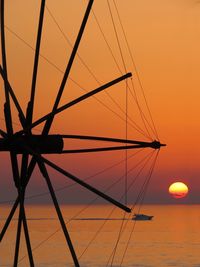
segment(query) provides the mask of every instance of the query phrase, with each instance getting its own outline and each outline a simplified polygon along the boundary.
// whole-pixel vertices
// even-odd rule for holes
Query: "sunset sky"
[[[200,144],[198,139],[200,135],[199,115],[200,103],[200,51],[200,2],[195,0],[136,0],[116,0],[116,2],[133,57],[157,130],[161,142],[168,145],[160,151],[152,178],[145,197],[145,202],[152,203],[199,203],[200,177]],[[67,1],[63,0],[58,1],[48,0],[44,23],[35,102],[34,121],[51,111],[71,50],[69,41],[73,44],[80,26],[88,1],[84,0]],[[125,73],[108,6],[106,1],[96,0],[74,63],[60,105],[64,104],[93,89],[122,75],[119,71],[97,24],[97,19],[123,74]],[[8,72],[8,78],[25,112],[29,100],[34,51],[40,5],[40,1],[20,1],[6,1],[6,10],[5,14]],[[125,114],[117,107],[106,93],[102,92],[96,96],[98,100],[91,98],[84,102],[65,111],[56,117],[51,133],[93,135],[121,138],[126,138]],[[120,152],[108,152],[77,155],[57,155],[45,156],[82,179],[87,178],[125,159],[125,151]],[[135,70],[123,36],[113,3],[109,1],[115,22],[127,71],[133,74],[133,82],[141,107],[149,119],[148,111],[144,101]],[[15,189],[12,179],[8,153],[1,153],[0,168],[1,173],[0,186],[0,202],[15,197]],[[87,181],[103,191],[114,183],[116,179],[124,174],[125,164],[123,163]],[[59,191],[58,196],[61,201],[78,203],[87,202],[96,196],[79,187],[75,186],[70,189]],[[108,89],[109,94],[120,107],[125,111],[126,84],[123,82]],[[176,180],[188,184],[189,192],[184,199],[173,199],[168,192],[168,187]],[[27,196],[47,191],[44,180],[36,169],[27,191]],[[128,116],[144,129],[136,106],[129,91],[128,110]],[[147,149],[131,158],[131,155],[137,151],[128,151],[128,169],[130,169],[149,153],[151,149]],[[71,183],[61,175],[49,169],[51,178],[56,189]],[[137,132],[128,123],[128,138],[133,140],[150,141],[145,137]],[[109,193],[119,200],[123,189],[123,181]],[[4,91],[0,90],[1,105],[0,109],[1,129],[5,129],[3,117]],[[68,148],[91,145],[86,142],[82,143],[68,141],[64,144]],[[16,111],[13,106],[13,119],[16,131],[21,129]],[[137,190],[131,189],[127,196],[130,203],[134,201]],[[37,203],[47,201],[48,197],[33,199]],[[135,174],[130,173],[127,183],[131,184]],[[40,125],[34,133],[39,133],[42,128]],[[82,62],[92,71],[93,76],[88,71]],[[3,90],[3,83],[1,79],[0,85]],[[127,84],[132,85],[130,78]],[[155,136],[151,134],[154,141]],[[141,186],[139,181],[137,187]],[[76,85],[74,81],[81,86]]]

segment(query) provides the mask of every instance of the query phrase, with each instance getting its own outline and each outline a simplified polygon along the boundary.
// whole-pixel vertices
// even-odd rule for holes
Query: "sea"
[[[139,212],[154,216],[151,221],[136,221],[132,220],[133,214],[126,214],[117,208],[107,205],[86,206],[82,205],[62,205],[61,208],[66,225],[68,231],[81,267],[101,267],[110,266],[117,267],[121,266],[132,267],[200,267],[200,205],[143,205]],[[34,261],[36,267],[59,267],[74,266],[64,235],[62,231],[53,206],[49,205],[28,205],[26,208],[26,214],[29,230]],[[0,245],[0,266],[13,266],[17,225],[17,221],[18,209]],[[22,230],[18,266],[29,267],[29,263],[24,235]],[[9,206],[0,206],[0,230],[3,225],[11,207]]]

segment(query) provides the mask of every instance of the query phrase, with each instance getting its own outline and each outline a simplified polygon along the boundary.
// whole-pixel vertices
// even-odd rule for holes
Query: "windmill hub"
[[[64,144],[62,137],[59,135],[49,135],[45,136],[41,135],[31,135],[29,136],[26,135],[22,136],[14,136],[10,138],[6,139],[0,139],[0,151],[13,151],[18,154],[23,154],[26,150],[23,148],[26,147],[32,149],[38,153],[43,154],[49,154],[54,153],[52,154],[60,153],[62,152]]]
[[[166,144],[162,144],[158,141],[154,140],[156,141],[154,141],[151,143],[151,147],[155,149],[160,149],[161,146],[166,146]]]

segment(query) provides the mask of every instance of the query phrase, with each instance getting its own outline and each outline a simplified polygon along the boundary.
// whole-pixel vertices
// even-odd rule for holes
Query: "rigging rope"
[[[114,18],[109,1],[110,0],[107,0],[107,3],[111,19],[115,35],[119,51],[125,73],[127,72],[127,69],[125,61],[122,50],[122,48],[118,34],[114,19]],[[138,107],[140,112],[141,112],[141,107],[139,106],[137,96],[135,95],[136,97],[134,98],[136,103]],[[149,132],[147,128],[145,122],[144,124],[145,128],[149,138],[151,139],[150,133]],[[127,80],[125,81],[126,87],[126,92],[129,89],[131,91],[130,87],[128,86],[128,82]],[[126,115],[129,119],[129,117],[126,111]],[[121,69],[119,69],[121,73]],[[107,42],[106,42],[107,44],[109,43]],[[109,50],[111,50],[110,48]],[[99,23],[98,24],[99,26]],[[131,80],[132,82],[132,79]],[[128,101],[127,102],[128,104]]]
[[[156,162],[159,154],[159,150],[158,150],[154,161],[151,169],[149,174],[149,178],[146,184],[144,189],[142,201],[139,207],[138,212],[139,213],[140,213],[141,207],[141,206],[143,203],[144,199],[147,189],[149,183],[152,177],[153,171],[155,167]],[[136,221],[135,219],[133,226],[128,240],[123,254],[120,264],[120,267],[122,266],[124,259],[128,249],[129,244],[133,234],[135,228],[136,222]]]
[[[128,185],[128,151],[126,148],[125,153],[125,205],[127,205],[128,201],[127,189]],[[127,122],[128,118],[128,88],[126,83],[126,96],[125,94],[126,100],[126,119],[125,134],[125,138],[127,141],[128,137],[128,126]],[[127,147],[127,142],[126,145]]]
[[[146,124],[146,122],[152,131],[152,128],[145,115],[140,106],[139,101],[138,103],[138,98],[136,92],[135,85],[134,87],[133,79],[131,79],[131,83],[133,91],[133,93],[131,89],[130,92],[132,96],[135,101],[134,104],[135,102],[137,106],[140,113],[141,118],[145,128],[149,136],[151,136]],[[134,96],[133,94],[134,91]]]
[[[132,187],[133,185],[136,181],[139,176],[139,175],[145,167],[152,156],[154,152],[151,151],[148,155],[147,155],[129,170],[129,173],[142,164],[143,161],[144,163],[142,167],[138,173],[135,178],[130,185],[129,189],[128,187],[128,192]],[[65,223],[67,224],[73,220],[89,207],[96,202],[99,198],[98,196],[95,198],[81,210],[75,214],[72,218],[71,218]],[[42,241],[36,246],[31,250],[34,251],[38,249],[40,247],[47,241],[57,233],[61,230],[60,226],[59,228]],[[111,189],[117,184],[124,178],[124,175],[120,177],[105,190],[104,191],[105,193],[109,191]],[[25,255],[18,261],[20,262],[25,259],[27,255]],[[121,198],[120,196],[120,201],[124,198],[124,194],[122,194]],[[80,257],[82,257],[88,248],[87,248],[84,253],[82,253]],[[116,208],[115,206],[114,209]]]
[[[135,183],[142,171],[144,169],[148,162],[151,158],[153,154],[151,151],[145,158],[144,158],[140,161],[133,167],[128,171],[128,175],[129,174],[140,165],[144,162],[143,166],[141,168],[135,177],[135,178],[130,185],[130,187],[128,189],[129,192],[133,185]],[[103,227],[113,213],[116,208],[117,207],[114,207],[111,212],[108,216],[106,220],[104,222],[102,226],[100,226],[100,227],[95,234],[95,235],[89,243],[86,248],[85,247],[84,253],[81,254],[81,258],[83,255],[89,247],[89,244],[91,244],[91,241],[94,241],[97,236],[100,232]],[[114,185],[121,181],[124,177],[124,175],[120,177],[116,182],[109,187],[112,188],[113,188],[113,185]],[[125,195],[125,193],[123,193],[119,199],[119,201],[122,201]],[[108,191],[107,189],[106,192]],[[98,199],[97,197],[96,199]]]
[[[122,121],[126,123],[124,118],[107,105],[96,96],[92,96],[92,97],[108,110],[116,116]],[[17,38],[33,51],[35,51],[35,49],[21,37],[13,31],[7,26],[5,26],[6,29]],[[127,123],[131,126],[131,128],[137,131],[144,136],[148,138],[148,137],[145,133],[133,120],[129,118],[130,122]],[[42,58],[49,64],[53,67],[59,72],[63,74],[65,72],[45,56],[44,55],[40,53],[40,57]],[[69,78],[77,87],[86,92],[89,92],[85,88],[72,78],[70,76]],[[132,124],[131,122],[132,120]]]
[[[83,181],[87,181],[97,176],[106,172],[107,171],[112,169],[117,166],[121,164],[126,160],[124,159],[108,167],[103,169],[104,170],[99,171],[94,174],[89,176],[84,179],[83,180]],[[26,200],[40,197],[51,194],[47,191],[39,194],[35,194],[27,197],[27,195],[25,198]],[[74,183],[69,184],[65,186],[63,186],[54,190],[56,192],[62,191],[66,189],[70,188],[77,185],[78,184],[74,182]],[[128,157],[128,161],[130,159],[144,150],[144,148],[143,148],[141,149],[140,149]],[[0,206],[2,204],[11,203],[12,203],[16,200],[13,199],[11,200],[5,200],[0,202]]]
[[[108,48],[109,51],[117,67],[117,68],[122,75],[122,70],[120,68],[119,64],[118,64],[116,59],[114,55],[110,45],[109,44],[105,35],[98,20],[96,15],[95,14],[93,10],[92,9],[92,13],[96,21],[98,27]],[[142,112],[141,107],[139,105],[139,101],[138,103],[137,97],[134,97],[131,90],[129,86],[128,85],[129,92],[130,90],[131,95],[135,101],[134,103],[136,103],[140,112],[141,115]],[[143,135],[151,140],[153,140],[150,136],[150,135],[147,128],[146,127],[145,123],[143,122],[148,135],[144,135],[145,131],[143,134]],[[144,113],[143,116],[144,117],[145,117]],[[148,122],[146,118],[145,118],[147,122]],[[132,82],[132,77],[131,80]]]
[[[132,62],[133,65],[136,73],[137,78],[139,82],[142,92],[145,102],[147,109],[149,113],[150,118],[154,129],[154,132],[158,140],[159,140],[158,134],[157,132],[153,118],[148,104],[147,99],[145,95],[144,90],[139,74],[135,61],[133,57],[133,54],[130,48],[130,46],[125,32],[121,18],[119,12],[117,5],[115,0],[113,0],[114,5],[117,13],[118,17],[122,30],[125,40],[127,46]]]
[[[134,98],[135,102],[137,105],[140,112],[141,117],[146,130],[150,138],[150,132],[149,134],[149,132],[145,122],[146,121],[149,126],[156,136],[155,132],[142,111],[142,110],[139,104],[136,94],[135,93],[135,98],[133,95],[131,90],[129,86],[128,86],[130,93],[131,91],[131,96]],[[121,74],[122,72],[120,68],[119,65],[116,60],[111,48],[100,25],[96,16],[94,12],[93,13],[95,19],[102,35],[114,60],[119,71],[120,71]],[[120,48],[120,52],[122,59],[123,64],[126,70],[125,62],[120,44],[119,39],[116,28],[114,22],[113,16],[111,15],[114,29],[118,45]],[[118,11],[118,15],[120,22],[120,24],[123,29],[124,37],[128,47],[129,51],[130,54],[131,52],[130,47],[127,40],[122,23],[122,22],[119,16],[119,12]],[[143,89],[143,94],[145,98],[146,105],[148,105],[147,102],[146,98],[144,94],[144,90]],[[139,78],[139,75],[137,71],[137,78]],[[111,8],[109,8],[111,14],[112,14],[111,12]],[[132,60],[133,60],[133,55],[131,56]],[[148,108],[149,112],[150,112],[149,106]],[[136,65],[134,68],[136,69]],[[154,140],[151,138],[149,139],[151,139]],[[132,82],[132,79],[131,80]],[[135,89],[134,90],[135,92]]]
[[[124,223],[124,229],[121,225],[118,237],[114,248],[107,262],[107,265],[105,266],[109,266],[108,265],[111,260],[111,266],[112,266],[114,259],[114,257],[116,253],[119,243],[120,240],[123,234],[130,219],[131,214],[129,214],[127,220],[126,218],[126,223],[122,222],[123,225]],[[156,160],[157,160],[157,154],[152,164],[151,170],[148,175],[143,184],[138,195],[139,197],[141,194],[141,192],[144,192],[144,184],[146,184],[147,181],[149,181],[152,175]],[[132,204],[131,210],[133,210],[136,204],[137,200],[136,201],[133,205]],[[140,172],[139,171],[138,176],[140,175],[143,169],[143,167]],[[153,156],[154,152],[153,152],[151,156]],[[146,191],[147,189],[147,187],[145,187]],[[125,217],[124,220],[125,222]],[[135,222],[134,225],[136,222],[135,220]],[[145,165],[144,166],[145,168]],[[137,198],[138,200],[138,197]]]
[[[127,70],[125,62],[123,55],[121,46],[116,28],[113,16],[110,5],[109,0],[107,0],[107,3],[111,18],[113,27],[115,34],[115,35],[117,42],[118,47],[123,65],[125,72],[127,72]],[[111,266],[113,266],[113,263],[116,252],[120,237],[122,229],[123,229],[124,222],[125,216],[126,218],[126,214],[124,211],[124,215],[119,231],[118,238],[116,242],[115,249],[114,247],[114,252],[111,261]],[[125,150],[125,187],[125,204],[127,204],[127,178],[128,180],[127,171],[127,150]],[[127,94],[128,90],[128,84],[126,80],[126,126],[125,130],[126,140],[127,138],[128,131],[127,124],[128,104]]]
[[[121,46],[117,32],[114,20],[111,9],[110,5],[108,0],[107,1],[107,2],[111,18],[113,27],[114,29],[115,34],[118,46],[118,48],[120,52],[121,59],[123,63],[123,67],[126,74],[127,70],[125,62],[123,55]],[[127,141],[128,133],[127,121],[128,117],[128,84],[126,79],[125,84],[126,82],[125,99],[125,116],[126,120],[125,131],[125,138]],[[127,155],[128,151],[126,149],[125,152],[125,204],[127,204],[127,166]]]
[[[95,18],[97,24],[105,42],[113,58],[120,73],[122,73],[122,72],[116,59],[108,42],[98,20],[96,15],[95,14],[93,10],[93,14]],[[126,67],[125,62],[122,51],[119,39],[116,28],[114,21],[114,20],[110,6],[108,0],[107,1],[109,8],[109,9],[111,16],[112,22],[114,30],[118,45],[120,52],[121,57],[125,71],[126,71]],[[145,119],[150,127],[152,130],[152,128],[149,123],[144,114],[141,110],[141,108],[138,101],[137,96],[135,97],[133,97],[139,109],[141,116],[143,122],[146,130],[149,136],[148,136],[151,140],[150,134],[147,128],[143,118],[145,118]],[[128,45],[128,42],[126,36],[125,37],[126,41]],[[132,93],[130,87],[128,86],[130,92]],[[120,19],[120,23],[122,27],[122,23]],[[130,50],[130,46],[129,49]],[[128,52],[130,53],[130,51]]]
[[[54,16],[48,7],[47,8],[47,12],[48,10],[49,14],[58,28],[59,30],[70,47],[72,47],[72,43],[70,41],[67,37],[63,30],[62,30]],[[95,75],[89,67],[85,62],[78,52],[77,55],[79,59],[84,66],[97,83],[99,85],[101,85],[100,81],[99,81]],[[105,35],[102,30],[99,22],[98,21],[96,16],[95,15],[94,11],[93,10],[93,14],[95,17],[95,19],[100,30],[101,34],[103,34],[104,40],[105,40],[110,52],[111,52],[114,59],[114,60],[118,67],[119,65],[115,57],[106,39]],[[115,99],[110,95],[108,91],[104,91],[104,92],[118,108],[122,113],[126,116],[125,112]],[[143,130],[128,116],[128,119],[141,131]],[[124,72],[127,73],[127,69],[125,66],[125,62],[123,58]],[[122,72],[120,68],[119,67],[119,71],[122,75]],[[123,59],[122,49],[121,52],[121,56]],[[118,38],[118,42],[119,44],[119,40]],[[126,83],[127,85],[127,80]],[[120,43],[119,46],[120,47]]]

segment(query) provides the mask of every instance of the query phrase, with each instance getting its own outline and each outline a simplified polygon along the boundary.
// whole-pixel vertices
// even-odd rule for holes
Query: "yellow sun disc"
[[[174,182],[176,183],[171,184],[169,188],[169,193],[175,198],[182,198],[186,196],[187,195],[189,190],[187,185],[182,182]]]

